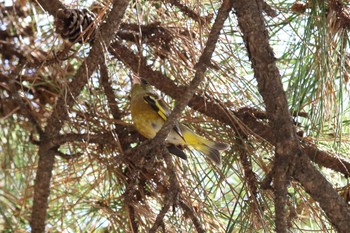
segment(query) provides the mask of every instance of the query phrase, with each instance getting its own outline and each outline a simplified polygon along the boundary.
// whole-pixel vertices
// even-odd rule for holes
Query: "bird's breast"
[[[143,98],[141,99],[135,99],[131,103],[131,113],[134,124],[138,132],[145,137],[149,139],[153,138],[161,128],[165,122],[158,113],[151,108],[148,104],[144,102]],[[171,130],[166,140],[168,142],[172,144],[178,145],[182,145],[186,144],[182,137],[174,130]]]

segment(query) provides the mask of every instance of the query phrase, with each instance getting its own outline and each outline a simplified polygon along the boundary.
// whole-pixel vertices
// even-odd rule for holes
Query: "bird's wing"
[[[167,120],[169,115],[170,115],[170,111],[167,105],[159,96],[152,93],[148,93],[144,95],[144,99],[147,104],[156,112],[157,112],[160,117],[165,121]],[[182,139],[184,139],[183,135],[177,123],[176,123],[174,127],[174,130],[180,135]]]
[[[162,99],[160,99],[160,97],[156,95],[151,93],[148,93],[144,95],[144,99],[147,104],[156,112],[157,112],[160,117],[165,121],[166,121],[170,113],[170,111],[169,109]]]

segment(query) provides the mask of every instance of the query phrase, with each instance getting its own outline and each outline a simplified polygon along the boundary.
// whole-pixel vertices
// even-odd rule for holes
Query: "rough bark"
[[[89,77],[94,71],[103,59],[104,46],[108,47],[115,34],[119,27],[120,23],[128,4],[128,1],[124,0],[122,1],[114,1],[113,8],[104,25],[102,25],[100,33],[92,48],[88,57],[83,63],[75,76],[69,86],[70,88],[67,95],[64,94],[59,98],[51,116],[48,120],[47,125],[40,139],[41,142],[39,146],[39,159],[34,188],[33,204],[30,224],[33,232],[45,232],[45,224],[47,217],[47,213],[50,190],[50,183],[52,176],[52,172],[54,164],[54,157],[57,147],[50,147],[50,138],[59,136],[59,132],[64,122],[68,117],[68,109],[73,106],[76,98],[86,84]],[[57,4],[50,3],[46,1],[40,1],[41,5],[47,9],[52,14],[59,9],[52,8],[62,6],[56,2]]]
[[[329,219],[336,229],[340,232],[347,232],[350,227],[350,214],[345,202],[337,193],[327,181],[311,164],[309,159],[301,148],[295,128],[291,120],[291,114],[289,113],[286,95],[283,89],[278,69],[276,65],[272,50],[269,44],[269,38],[265,27],[261,9],[256,1],[252,0],[244,1],[240,0],[234,2],[234,7],[247,49],[258,84],[258,89],[264,100],[266,107],[266,112],[270,123],[271,129],[275,137],[275,162],[273,174],[273,181],[275,198],[276,232],[287,232],[287,219],[288,215],[287,206],[287,186],[292,174],[302,184],[305,189],[315,200],[319,202]]]

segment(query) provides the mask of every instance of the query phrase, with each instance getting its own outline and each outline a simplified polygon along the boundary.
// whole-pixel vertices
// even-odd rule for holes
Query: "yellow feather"
[[[131,92],[131,114],[136,128],[140,134],[149,139],[153,138],[160,129],[166,120],[170,112],[170,110],[162,100],[161,101],[149,84],[142,82],[142,83],[133,85]],[[178,146],[188,146],[192,147],[196,150],[201,152],[204,154],[217,165],[221,167],[221,160],[219,151],[227,149],[229,145],[222,143],[218,143],[210,141],[198,135],[186,126],[180,123],[177,128],[171,130],[166,140],[169,143]]]

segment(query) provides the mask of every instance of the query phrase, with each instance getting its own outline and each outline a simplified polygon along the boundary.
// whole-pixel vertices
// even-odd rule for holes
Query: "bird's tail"
[[[196,150],[204,154],[213,162],[219,167],[221,167],[221,160],[220,151],[222,151],[228,149],[229,145],[224,143],[217,142],[213,142],[206,139],[195,133],[186,126],[182,124],[180,124],[180,129],[187,144],[192,147]]]

